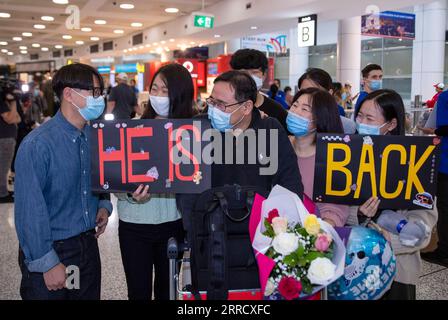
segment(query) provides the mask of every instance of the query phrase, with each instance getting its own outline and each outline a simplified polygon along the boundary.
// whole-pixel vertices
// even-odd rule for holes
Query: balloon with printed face
[[[396,258],[389,243],[378,231],[368,228],[356,226],[352,228],[347,245],[344,275],[337,280],[328,287],[328,300],[376,300],[382,297],[390,288],[396,272]]]

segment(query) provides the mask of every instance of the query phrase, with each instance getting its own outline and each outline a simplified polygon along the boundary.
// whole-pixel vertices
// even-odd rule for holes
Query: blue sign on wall
[[[124,64],[122,65],[116,65],[115,67],[115,71],[117,74],[122,72],[127,73],[137,73],[137,64]]]
[[[109,66],[101,66],[97,68],[99,73],[102,74],[109,74],[111,71],[111,67]]]
[[[362,16],[361,29],[361,33],[367,36],[395,38],[415,39],[415,14],[395,12],[391,11],[384,11],[386,12],[374,13],[368,15]]]

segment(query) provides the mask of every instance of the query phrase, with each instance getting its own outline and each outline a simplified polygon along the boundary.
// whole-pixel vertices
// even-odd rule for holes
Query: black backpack
[[[252,247],[249,234],[249,223],[251,210],[256,192],[264,197],[268,196],[269,192],[258,187],[233,185],[215,188],[203,192],[196,200],[191,217],[191,232],[190,236],[192,280],[192,291],[196,298],[199,298],[198,291],[207,291],[207,300],[222,300],[227,299],[229,290],[240,290],[259,289],[260,287],[257,264]]]

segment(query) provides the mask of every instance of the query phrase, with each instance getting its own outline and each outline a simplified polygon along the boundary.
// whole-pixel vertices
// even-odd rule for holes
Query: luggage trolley
[[[186,300],[200,299],[231,300],[259,300],[263,299],[258,276],[258,267],[252,246],[249,233],[249,220],[256,193],[266,198],[269,193],[257,187],[233,185],[208,190],[195,197],[193,209],[182,212],[187,236],[186,242],[180,243],[174,238],[168,239],[167,252],[169,262],[170,288],[170,299],[175,300],[179,298]],[[326,295],[325,291],[308,298],[309,300],[325,299]],[[180,262],[185,263],[181,274]],[[190,265],[189,269],[185,268],[185,264]],[[182,257],[186,252],[186,258]]]
[[[180,262],[190,264],[190,257],[179,258],[180,254],[185,253],[189,254],[189,246],[185,243],[180,243],[174,238],[170,238],[168,242],[167,253],[168,253],[170,282],[169,281],[170,291],[170,300],[207,300],[207,294],[206,290],[201,290],[197,292],[193,292],[192,286],[187,279],[191,279],[191,269],[187,268],[183,268],[184,273],[182,275],[182,267],[180,267]],[[228,300],[262,300],[263,296],[260,287],[256,289],[251,289],[229,290],[228,295]]]
[[[258,276],[258,267],[253,250],[249,233],[250,216],[256,193],[266,197],[269,193],[257,186],[242,186],[234,184],[210,189],[188,201],[192,208],[184,208],[182,213],[187,236],[186,243],[178,243],[173,237],[169,241],[167,250],[170,268],[170,298],[175,299],[180,296],[184,299],[245,300],[262,298]],[[180,260],[190,265],[190,274],[184,272],[181,277]],[[191,283],[182,286],[181,282],[186,283],[191,277]],[[179,257],[188,252],[187,257],[180,259]],[[183,271],[189,271],[184,266]]]

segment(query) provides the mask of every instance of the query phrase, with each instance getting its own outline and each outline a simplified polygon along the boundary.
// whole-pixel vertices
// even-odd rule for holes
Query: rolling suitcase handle
[[[167,249],[167,254],[169,261],[169,276],[170,274],[169,283],[169,296],[170,300],[177,300],[177,295],[176,297],[177,291],[177,285],[178,279],[177,268],[176,263],[177,265],[177,259],[179,251],[177,240],[173,237],[172,237],[168,240]]]

